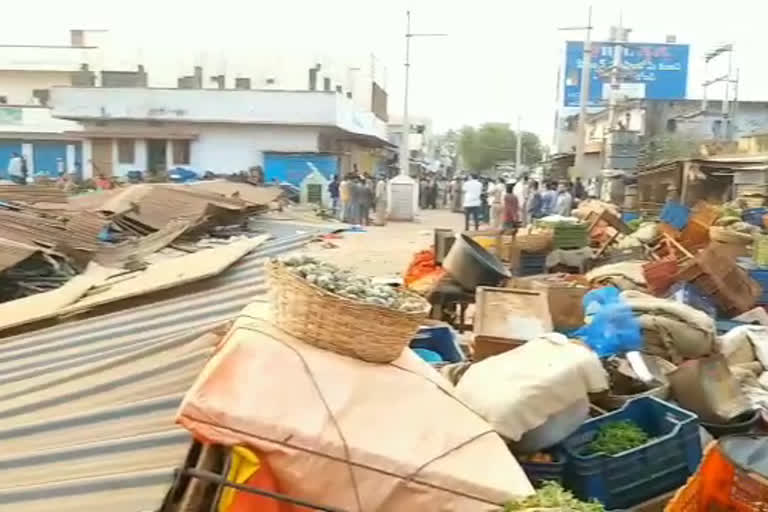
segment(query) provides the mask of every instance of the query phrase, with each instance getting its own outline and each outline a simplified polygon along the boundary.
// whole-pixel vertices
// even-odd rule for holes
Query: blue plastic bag
[[[643,348],[643,341],[640,326],[631,309],[620,297],[619,290],[613,287],[607,287],[591,291],[583,297],[583,302],[585,313],[588,318],[588,323],[573,334],[580,338],[601,357],[607,357]]]

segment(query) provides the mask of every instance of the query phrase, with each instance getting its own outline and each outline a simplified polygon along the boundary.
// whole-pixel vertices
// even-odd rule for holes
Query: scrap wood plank
[[[191,254],[150,265],[146,270],[133,273],[129,279],[125,278],[127,271],[91,264],[84,274],[75,277],[60,288],[0,304],[0,331],[38,321],[87,310],[101,305],[174,287],[217,275],[267,240],[271,235],[264,235],[234,243],[226,246],[204,250]],[[116,282],[111,282],[109,278],[115,278]]]
[[[270,234],[240,241],[221,247],[203,250],[187,255],[158,262],[141,271],[128,274],[122,272],[118,275],[112,275],[116,282],[108,278],[91,289],[79,300],[59,309],[58,314],[67,314],[86,310],[100,305],[175,287],[217,275],[270,238]]]

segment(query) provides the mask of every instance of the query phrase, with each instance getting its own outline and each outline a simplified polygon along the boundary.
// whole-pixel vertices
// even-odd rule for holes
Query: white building
[[[202,52],[191,49],[180,54],[160,49],[149,51],[117,41],[109,32],[71,30],[69,45],[0,45],[0,179],[4,176],[8,161],[13,153],[23,154],[32,173],[54,175],[63,168],[87,178],[96,171],[119,176],[133,170],[186,165],[209,171],[236,172],[254,166],[281,161],[284,167],[306,166],[307,158],[325,172],[350,172],[353,164],[371,174],[378,170],[385,156],[379,148],[387,116],[387,96],[384,88],[385,70],[373,56],[333,58],[319,57],[316,51],[283,55],[267,50],[256,56],[253,50]],[[98,114],[66,111],[53,117],[46,107],[54,87],[73,86],[66,96],[58,95],[59,111],[80,101],[78,89],[113,118],[128,107],[125,101],[146,101],[152,108],[133,107],[129,117],[122,117],[119,126]],[[275,108],[268,104],[257,116],[243,113],[240,98],[255,98],[256,105],[277,101]],[[210,98],[226,98],[214,116],[202,106]],[[195,89],[190,93],[177,95],[156,87]],[[128,100],[129,88],[145,88]],[[280,118],[273,110],[297,114]],[[301,96],[303,91],[313,91],[314,96]]]
[[[201,172],[232,173],[262,165],[268,180],[276,179],[298,184],[315,168],[327,175],[350,171],[355,163],[363,171],[373,171],[366,161],[378,158],[382,150],[390,145],[386,140],[386,124],[372,113],[363,111],[344,95],[335,92],[309,91],[123,88],[85,87],[54,87],[51,91],[52,112],[56,118],[79,122],[82,126],[84,177],[96,175],[123,176],[129,171],[163,170],[180,166]]]

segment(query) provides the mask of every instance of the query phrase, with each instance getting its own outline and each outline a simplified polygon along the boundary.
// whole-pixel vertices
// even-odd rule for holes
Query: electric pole
[[[516,155],[515,168],[518,179],[521,175],[522,145],[521,119],[521,118],[518,114],[517,121],[516,146]]]

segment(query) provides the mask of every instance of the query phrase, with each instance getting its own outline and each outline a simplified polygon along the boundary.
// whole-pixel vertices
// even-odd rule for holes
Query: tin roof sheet
[[[157,510],[173,478],[174,469],[183,462],[190,436],[174,426],[175,413],[183,395],[213,350],[219,336],[209,332],[224,327],[246,304],[263,299],[266,289],[263,266],[266,258],[299,248],[315,235],[311,231],[268,242],[219,275],[191,285],[118,303],[122,309],[96,308],[83,319],[69,319],[51,327],[0,339],[0,438],[9,449],[0,454],[0,468],[9,469],[5,478],[0,475],[0,510],[55,511],[106,510],[112,512]]]

